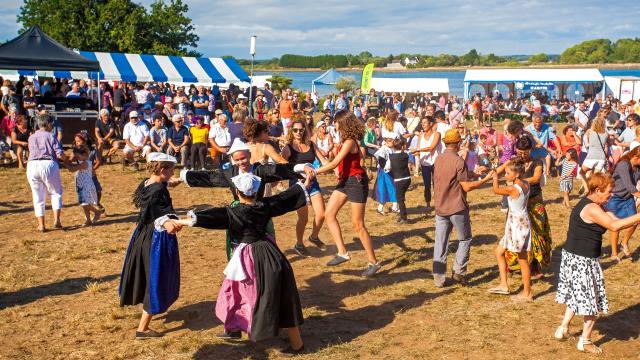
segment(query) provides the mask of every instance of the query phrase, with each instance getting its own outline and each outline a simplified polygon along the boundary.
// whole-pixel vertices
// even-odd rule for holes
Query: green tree
[[[538,53],[540,54],[531,55],[533,56],[529,57],[528,61],[530,64],[541,63],[546,63],[549,61],[549,57],[544,53]]]
[[[640,63],[640,37],[635,39],[619,39],[612,47],[612,52],[609,57],[609,62],[626,63]]]
[[[166,4],[163,0],[158,0],[151,4],[150,12],[144,7],[129,0],[25,0],[20,9],[17,19],[22,25],[21,32],[36,24],[46,33],[67,47],[89,51],[147,53],[166,55],[199,55],[188,48],[197,46],[198,37],[195,33],[191,21],[186,15],[189,7],[180,0],[172,0]]]
[[[172,0],[166,4],[163,0],[158,0],[151,4],[151,11],[146,21],[149,28],[151,40],[151,48],[153,53],[169,54],[176,55],[201,56],[201,54],[187,48],[195,48],[199,39],[198,35],[194,34],[195,29],[191,22],[190,18],[186,16],[188,9],[188,5],[179,0]]]
[[[275,92],[275,90],[283,91],[290,87],[293,79],[276,74],[274,74],[269,78],[265,81],[271,83],[272,88]]]
[[[469,66],[478,65],[480,58],[479,54],[478,54],[476,49],[472,49],[466,54],[458,58],[458,61],[459,65],[465,66]]]
[[[348,93],[354,91],[357,87],[358,89],[358,84],[355,78],[351,76],[347,77],[342,77],[338,79],[335,85],[335,87],[338,91],[343,90],[347,92]]]
[[[566,64],[597,63],[605,63],[612,51],[611,41],[607,39],[596,39],[594,40],[589,40],[573,46],[567,49],[561,54],[560,61]]]

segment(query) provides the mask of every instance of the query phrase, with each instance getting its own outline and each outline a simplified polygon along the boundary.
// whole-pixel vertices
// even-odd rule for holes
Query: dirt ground
[[[499,198],[486,187],[469,194],[474,241],[470,262],[468,286],[449,285],[443,289],[434,288],[431,278],[434,231],[434,217],[423,215],[422,180],[414,176],[408,198],[410,225],[397,226],[393,215],[377,215],[373,201],[367,204],[366,220],[384,269],[370,280],[358,276],[367,263],[363,250],[350,228],[348,206],[339,214],[353,261],[331,268],[324,265],[336,251],[332,244],[324,253],[310,246],[311,257],[299,258],[289,250],[294,242],[295,213],[275,219],[278,243],[288,256],[295,270],[305,317],[302,334],[310,353],[299,358],[314,359],[509,359],[579,359],[587,357],[574,348],[583,322],[576,317],[569,332],[575,337],[567,342],[554,341],[553,332],[561,320],[564,308],[554,302],[561,246],[565,240],[569,211],[562,207],[556,178],[543,189],[554,237],[553,264],[545,270],[545,279],[534,283],[535,302],[528,304],[513,305],[508,297],[487,294],[487,289],[497,283],[497,268],[492,250],[504,230],[504,214],[499,211]],[[261,343],[220,341],[214,336],[224,328],[212,312],[225,263],[224,232],[186,228],[179,236],[181,261],[181,296],[168,312],[154,319],[152,327],[167,334],[160,340],[134,341],[134,334],[142,307],[119,308],[117,292],[121,267],[137,214],[129,198],[145,172],[122,171],[119,165],[108,165],[98,169],[107,215],[96,227],[82,228],[82,212],[76,203],[72,174],[63,170],[64,199],[63,222],[70,229],[37,234],[29,187],[24,172],[14,168],[0,168],[0,295],[0,358],[23,359],[244,359],[278,358],[277,350],[287,344],[283,337]],[[631,242],[633,257],[613,266],[608,241],[602,258],[611,312],[597,321],[593,340],[604,349],[603,359],[639,359],[640,349],[639,242],[636,235]],[[227,189],[193,189],[182,186],[171,190],[174,206],[181,215],[193,207],[227,204],[231,198]],[[319,178],[326,200],[335,181],[330,177]],[[511,289],[515,292],[521,283],[518,275],[512,276]],[[320,235],[327,244],[332,242],[325,228]],[[50,211],[46,223],[51,227]]]

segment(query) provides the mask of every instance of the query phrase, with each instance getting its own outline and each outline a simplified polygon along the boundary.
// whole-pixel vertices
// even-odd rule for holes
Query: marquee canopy
[[[374,77],[371,81],[371,87],[377,91],[394,92],[419,92],[423,93],[427,92],[438,93],[449,93],[449,84],[447,78],[379,78]]]
[[[605,80],[598,69],[479,69],[477,70],[467,70],[464,78],[464,82],[474,82],[478,83],[485,82],[520,82],[529,81],[552,82],[584,83],[593,82],[601,82]]]
[[[235,83],[243,81],[249,81],[249,77],[233,58],[203,58],[155,55],[94,52],[80,51],[79,54],[86,58],[98,61],[100,66],[100,79],[111,81],[144,82],[159,82],[208,83]],[[97,73],[66,71],[56,70],[52,72],[37,71],[38,75],[62,78],[97,78]],[[36,71],[27,71],[19,70],[20,75],[35,75]]]

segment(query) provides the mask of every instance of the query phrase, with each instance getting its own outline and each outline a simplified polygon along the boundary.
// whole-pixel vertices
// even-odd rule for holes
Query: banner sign
[[[521,83],[516,83],[516,88],[519,88],[525,91],[553,91],[555,88],[555,84],[552,82],[519,82]]]
[[[362,92],[364,93],[368,92],[371,87],[371,81],[374,67],[374,63],[369,63],[371,64],[368,64],[363,68],[361,86]]]

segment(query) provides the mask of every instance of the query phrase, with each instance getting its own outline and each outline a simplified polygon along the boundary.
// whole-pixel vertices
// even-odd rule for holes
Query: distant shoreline
[[[408,69],[404,68],[400,69],[386,68],[375,68],[373,72],[386,72],[390,73],[407,72],[422,72],[427,71],[436,72],[465,71],[471,69],[509,69],[514,68],[521,69],[544,68],[570,68],[574,69],[579,68],[594,68],[610,70],[640,70],[640,63],[632,63],[630,64],[548,64],[532,65],[512,66],[463,66],[441,67],[414,68]],[[254,71],[279,73],[284,72],[297,72],[320,71],[326,71],[320,68],[279,68],[275,69],[254,67]],[[347,67],[345,68],[336,68],[337,71],[341,71],[358,72],[362,71],[362,67]]]

